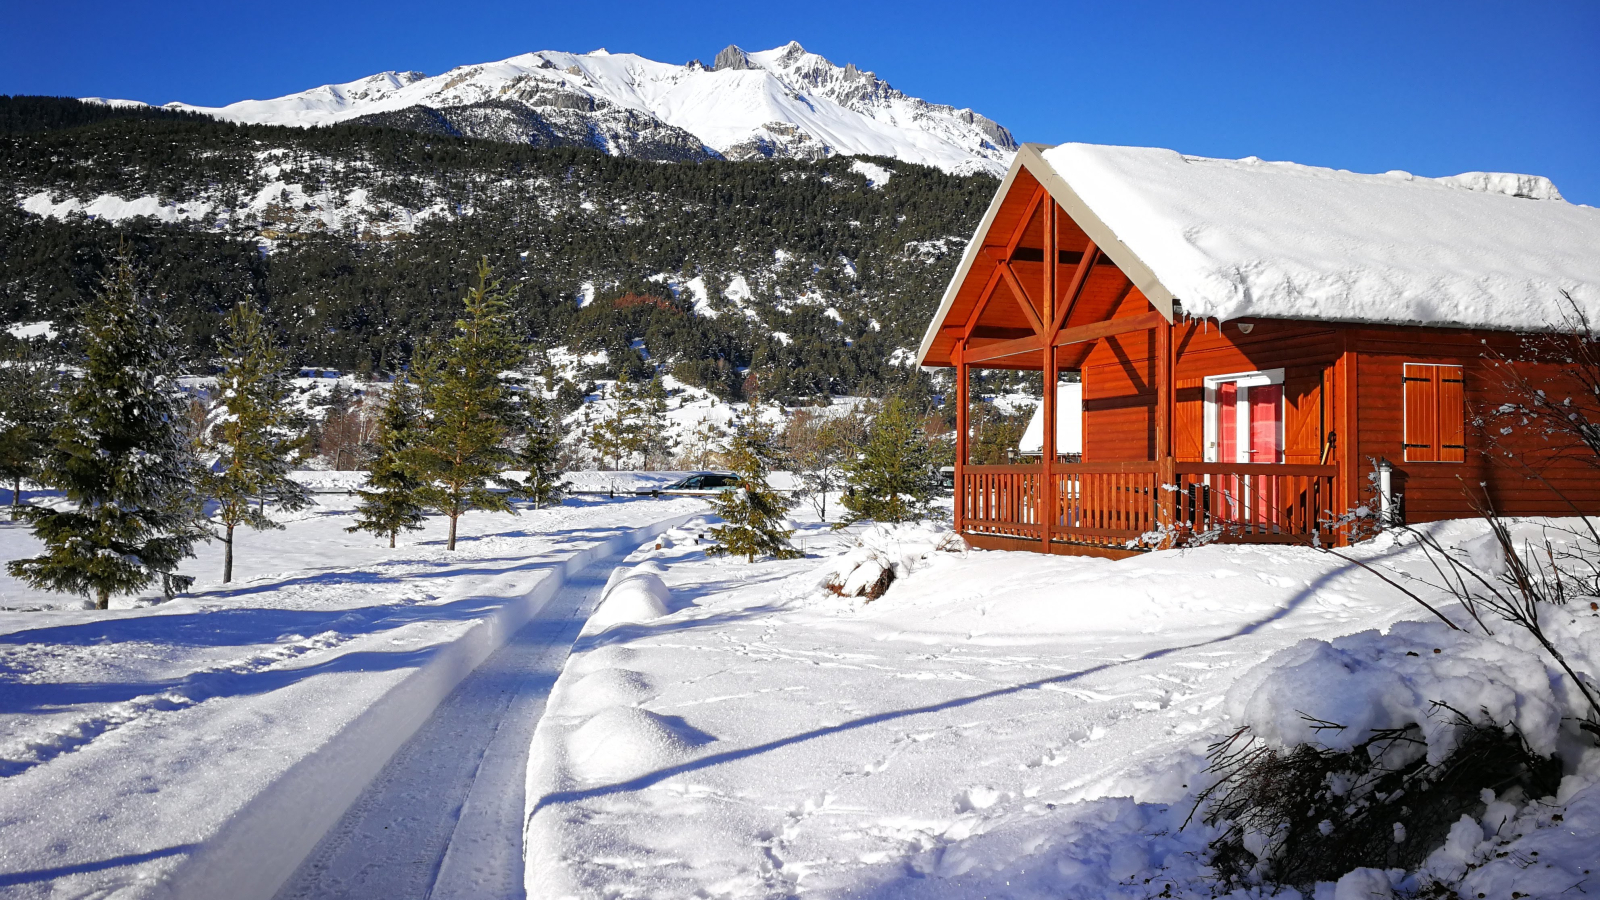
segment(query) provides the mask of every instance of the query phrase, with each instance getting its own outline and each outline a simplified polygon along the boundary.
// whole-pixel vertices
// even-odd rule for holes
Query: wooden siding
[[[1373,459],[1387,459],[1394,468],[1394,490],[1401,495],[1406,521],[1420,522],[1474,515],[1465,491],[1484,482],[1497,511],[1507,515],[1563,515],[1600,513],[1600,471],[1575,459],[1546,460],[1557,447],[1529,428],[1491,436],[1502,451],[1496,453],[1486,429],[1496,427],[1480,419],[1508,400],[1500,375],[1490,363],[1490,353],[1515,354],[1520,338],[1512,334],[1439,329],[1350,327],[1347,332],[1356,363],[1355,386],[1358,393],[1357,438],[1354,473],[1363,485]],[[1462,461],[1406,462],[1403,377],[1405,363],[1462,366],[1465,421]],[[1518,364],[1527,375],[1551,393],[1576,390],[1578,386],[1558,366]]]

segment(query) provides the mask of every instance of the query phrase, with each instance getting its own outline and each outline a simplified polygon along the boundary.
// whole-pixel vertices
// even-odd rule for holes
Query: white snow
[[[1219,896],[1202,859],[1215,832],[1199,821],[1183,827],[1200,786],[1206,746],[1244,723],[1286,741],[1294,709],[1350,718],[1352,734],[1417,714],[1416,696],[1481,697],[1493,715],[1512,715],[1542,742],[1559,716],[1578,712],[1547,665],[1514,641],[1468,640],[1421,620],[1428,614],[1357,567],[1309,548],[1234,545],[1155,553],[1124,562],[969,550],[928,526],[837,531],[805,522],[796,537],[813,558],[751,565],[703,555],[702,523],[690,522],[630,557],[661,576],[682,608],[646,623],[590,632],[577,646],[534,736],[528,784],[527,885],[529,897],[705,896],[1123,898]],[[1316,887],[1317,900],[1419,888],[1425,875],[1461,883],[1463,895],[1559,897],[1595,863],[1592,835],[1600,828],[1600,751],[1578,749],[1558,795],[1539,802],[1492,796],[1481,818],[1459,822],[1449,842],[1418,873],[1357,871]],[[1562,611],[1559,640],[1588,667],[1600,656],[1600,616],[1585,606]],[[1422,555],[1381,539],[1350,551],[1409,576],[1432,574]],[[842,597],[820,586],[842,574],[864,581],[888,568],[899,576],[879,600]],[[1476,523],[1444,523],[1436,531],[1447,547],[1482,539]],[[1311,895],[1262,891],[1249,896],[1304,900]]]
[[[1082,383],[1060,383],[1057,387],[1057,450],[1062,453],[1082,453]],[[1037,404],[1020,440],[1017,449],[1019,453],[1041,454],[1044,434],[1042,404]]]
[[[856,160],[851,163],[851,170],[864,177],[871,188],[880,189],[887,184],[893,173],[881,165],[861,160]]]
[[[646,524],[703,510],[699,500],[617,501],[589,498],[519,515],[469,513],[463,518],[461,548],[451,554],[442,547],[444,522],[432,517],[421,534],[403,535],[396,551],[369,535],[345,533],[353,497],[319,494],[314,507],[289,517],[286,530],[239,534],[234,584],[219,584],[221,546],[205,545],[185,570],[200,577],[194,594],[154,606],[150,591],[107,612],[73,609],[77,602],[35,591],[0,573],[0,892],[8,896],[259,896],[274,865],[294,864],[388,756],[463,674],[514,630],[562,562]],[[23,524],[0,521],[0,550],[6,560],[34,554],[39,547]]]
[[[9,334],[16,338],[25,340],[42,337],[46,340],[53,340],[57,337],[57,333],[53,326],[53,322],[49,320],[27,323],[17,323],[9,326],[7,330]]]
[[[1469,173],[1438,180],[1400,172],[1372,175],[1257,159],[1225,160],[1181,155],[1173,150],[1066,143],[1042,152],[1045,160],[1192,316],[1229,320],[1247,316],[1533,330],[1550,328],[1570,313],[1560,292],[1567,291],[1592,320],[1600,313],[1600,210],[1566,203],[1546,178],[1498,173]]]
[[[139,217],[150,217],[168,223],[206,218],[212,211],[212,204],[202,201],[179,203],[164,202],[154,196],[143,196],[129,200],[113,194],[102,194],[87,202],[69,198],[55,202],[50,191],[41,191],[23,199],[20,205],[26,211],[42,217],[62,219],[75,213],[115,223]]]
[[[758,140],[795,150],[798,154],[887,156],[957,172],[1003,173],[1016,149],[1009,133],[974,113],[905,96],[870,73],[836,65],[792,43],[747,55],[754,68],[714,70],[651,61],[635,54],[534,52],[491,63],[462,66],[431,78],[417,73],[386,72],[343,84],[333,84],[270,100],[245,100],[215,109],[174,103],[170,107],[199,111],[231,121],[298,126],[326,125],[363,115],[421,105],[439,108],[496,100],[525,100],[535,105],[548,94],[575,95],[601,109],[633,110],[689,132],[715,151],[727,153]]]

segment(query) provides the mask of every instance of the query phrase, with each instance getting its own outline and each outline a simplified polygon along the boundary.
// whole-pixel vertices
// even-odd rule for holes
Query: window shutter
[[[1406,363],[1403,368],[1404,446],[1406,461],[1446,462],[1463,462],[1465,457],[1464,436],[1464,377],[1462,366]]]
[[[1437,461],[1437,386],[1429,365],[1405,363],[1403,369],[1404,439],[1404,460],[1409,461]]]
[[[1438,421],[1437,432],[1440,447],[1438,457],[1441,462],[1464,462],[1465,457],[1464,434],[1464,375],[1462,366],[1441,365],[1433,367],[1438,381]]]

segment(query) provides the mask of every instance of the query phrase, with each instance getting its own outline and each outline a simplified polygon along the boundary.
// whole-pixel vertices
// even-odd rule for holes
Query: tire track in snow
[[[452,897],[503,898],[523,896],[522,819],[528,755],[535,725],[587,615],[602,592],[610,572],[631,546],[572,575],[535,617],[461,683],[434,714],[396,754],[277,894],[278,900],[335,897],[345,900],[445,900]]]

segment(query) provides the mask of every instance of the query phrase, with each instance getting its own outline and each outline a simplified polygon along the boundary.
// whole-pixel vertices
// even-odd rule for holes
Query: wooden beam
[[[998,264],[1012,293],[1034,333],[1042,335],[1045,331],[1045,325],[1038,311],[1034,307],[1021,282],[1008,262],[1002,261]]]
[[[1052,332],[1058,332],[1066,322],[1081,293],[1089,275],[1095,264],[1096,257],[1100,255],[1097,247],[1091,239],[1082,254],[1053,323]]]
[[[955,532],[959,534],[965,529],[966,495],[964,476],[968,457],[969,403],[969,371],[965,355],[965,338],[957,341],[954,350],[957,414],[954,471],[954,506],[953,515]]]
[[[1043,199],[1049,195],[1041,184],[1030,198],[1018,225],[1011,238],[1005,246],[1004,257],[1010,259],[1023,238],[1035,212]]]
[[[1040,248],[1018,246],[1011,255],[1011,260],[1015,262],[1043,262],[1045,258],[1044,250]],[[1080,262],[1083,255],[1081,251],[1063,250],[1058,250],[1057,256],[1058,264],[1075,266]],[[1102,259],[1100,265],[1109,264],[1106,260]],[[1000,248],[993,248],[996,252]]]
[[[1136,316],[1103,321],[1059,330],[1053,342],[1056,347],[1122,334],[1143,331],[1168,324],[1161,312],[1153,311]]]
[[[981,292],[977,302],[961,330],[961,337],[970,337],[980,316],[986,308],[995,289],[1002,277],[998,266]]]
[[[1049,553],[1059,508],[1057,489],[1052,471],[1058,455],[1057,433],[1059,378],[1056,363],[1056,348],[1052,342],[1060,328],[1054,312],[1057,265],[1045,265],[1043,275],[1043,318],[1052,324],[1043,349],[1043,391],[1040,493],[1040,516],[1041,536],[1044,552]],[[1043,258],[1048,260],[1056,258],[1057,242],[1056,201],[1049,199],[1044,209],[1045,244]]]
[[[965,360],[969,363],[979,363],[1024,353],[1041,350],[1046,343],[1042,335],[1035,335],[1028,337],[973,346],[969,346],[964,355]]]

